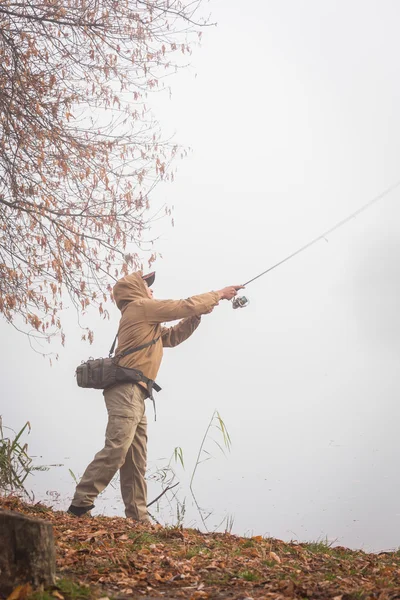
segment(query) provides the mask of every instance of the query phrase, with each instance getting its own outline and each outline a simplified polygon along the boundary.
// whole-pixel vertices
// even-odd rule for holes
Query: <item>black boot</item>
[[[91,513],[90,512],[94,507],[94,505],[82,507],[78,507],[71,504],[67,512],[67,514],[69,514],[73,515],[77,517],[82,517],[84,516],[91,517]]]

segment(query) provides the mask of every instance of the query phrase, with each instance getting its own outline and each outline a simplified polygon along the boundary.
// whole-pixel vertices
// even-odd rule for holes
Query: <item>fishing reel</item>
[[[248,306],[249,302],[250,302],[248,298],[244,296],[239,296],[241,297],[236,297],[232,299],[232,305],[233,309],[242,308]]]

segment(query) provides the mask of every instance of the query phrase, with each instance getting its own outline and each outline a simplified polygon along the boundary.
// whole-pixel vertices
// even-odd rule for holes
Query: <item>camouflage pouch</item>
[[[83,363],[77,367],[76,372],[77,383],[80,388],[105,389],[119,383],[126,383],[130,382],[134,383],[145,380],[142,372],[136,369],[127,368],[118,366],[114,358],[101,358],[97,359],[91,359]]]
[[[160,336],[153,340],[135,348],[131,348],[112,357],[116,343],[117,335],[110,350],[108,358],[90,359],[80,364],[76,369],[76,377],[78,386],[84,388],[101,389],[105,389],[119,383],[131,383],[144,382],[148,388],[151,397],[153,387],[158,392],[161,388],[145,376],[140,370],[121,366],[117,364],[122,357],[148,347],[156,343],[160,338]]]

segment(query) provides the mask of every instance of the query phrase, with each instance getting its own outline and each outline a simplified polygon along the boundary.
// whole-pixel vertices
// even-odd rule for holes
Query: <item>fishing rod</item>
[[[355,218],[394,190],[400,186],[400,181],[397,182],[383,191],[383,192],[337,223],[332,227],[308,243],[264,271],[243,284],[244,287],[275,269],[284,263],[288,261],[320,241],[324,239],[329,235],[346,224],[346,223]],[[233,298],[232,305],[234,309],[246,307],[249,303],[249,299],[245,296]]]

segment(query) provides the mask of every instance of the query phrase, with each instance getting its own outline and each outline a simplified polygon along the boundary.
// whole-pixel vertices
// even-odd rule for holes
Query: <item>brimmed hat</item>
[[[147,274],[142,277],[145,282],[147,283],[148,287],[151,287],[154,282],[155,278],[155,272],[150,272],[152,273]]]

